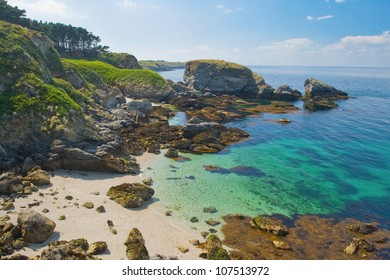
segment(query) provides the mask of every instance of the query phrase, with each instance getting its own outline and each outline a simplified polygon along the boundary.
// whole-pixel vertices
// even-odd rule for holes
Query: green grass
[[[196,60],[190,61],[190,63],[201,64],[208,64],[213,65],[219,70],[230,68],[231,69],[243,70],[247,70],[248,68],[242,65],[236,63],[224,61],[225,60],[202,59],[204,60]]]
[[[163,88],[168,85],[165,79],[154,71],[141,69],[119,69],[109,64],[99,61],[76,60],[74,59],[64,59],[65,62],[77,67],[77,69],[81,69],[85,68],[96,73],[101,76],[104,82],[109,85],[118,84],[126,84],[135,85],[138,87],[142,87],[146,86],[156,88]]]
[[[176,69],[185,68],[185,63],[183,62],[173,62],[159,61],[155,61],[148,60],[144,61],[139,61],[139,63],[144,69],[148,69],[156,71],[166,71]]]

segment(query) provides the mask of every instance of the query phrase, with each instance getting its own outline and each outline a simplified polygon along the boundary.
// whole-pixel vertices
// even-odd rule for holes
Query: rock
[[[212,228],[208,230],[210,231],[209,232],[213,234],[217,233],[218,231]]]
[[[177,247],[178,249],[181,253],[186,254],[188,251],[189,253],[189,248],[185,247],[181,245]]]
[[[196,90],[210,92],[219,95],[223,94],[238,95],[249,97],[253,97],[257,95],[262,87],[267,86],[263,78],[246,67],[238,64],[219,60],[195,60],[187,62],[185,70],[184,79],[185,84],[190,88]]]
[[[220,124],[212,122],[211,123],[207,123],[203,122],[204,123],[196,124],[186,124],[183,128],[183,136],[188,139],[191,139],[203,132],[208,132],[214,135],[218,136],[223,132],[227,130],[228,129],[224,126]]]
[[[291,101],[295,101],[301,98],[302,97],[302,93],[296,90],[291,89],[288,85],[283,85],[278,88],[274,90],[272,95],[272,99],[277,100]]]
[[[348,96],[348,94],[342,91],[338,90],[331,86],[325,83],[313,78],[311,78],[306,80],[304,84],[305,86],[305,97],[308,98],[313,98],[317,97],[326,98],[344,98]]]
[[[228,129],[220,134],[220,139],[223,144],[226,145],[232,144],[242,140],[249,137],[249,134],[245,131],[238,128],[228,128]]]
[[[172,216],[173,212],[171,211],[166,211],[165,214],[165,216],[169,216],[168,217]]]
[[[231,259],[227,251],[222,247],[222,243],[219,238],[215,235],[209,235],[207,239],[205,245],[205,249],[207,253],[207,259],[210,260],[231,260]]]
[[[257,227],[258,228],[262,231],[264,231],[272,234],[276,236],[285,236],[289,234],[289,229],[281,223],[271,218],[265,217],[256,217],[252,219],[254,220],[253,221]]]
[[[273,243],[275,247],[276,248],[282,250],[291,250],[291,248],[289,244],[285,242],[281,241],[275,241],[277,240],[273,241]]]
[[[47,171],[45,171],[39,168],[35,168],[29,172],[26,177],[23,178],[24,181],[28,181],[36,186],[40,187],[43,186],[50,185],[50,177]]]
[[[217,211],[218,210],[214,207],[205,207],[203,210],[204,213],[216,213]]]
[[[46,208],[41,211],[44,213],[46,213],[51,212]]]
[[[199,219],[196,217],[192,217],[190,220],[190,222],[195,223],[199,222]]]
[[[8,258],[4,258],[1,260],[29,260],[31,259],[27,256],[19,254],[15,254],[13,255]]]
[[[103,205],[102,205],[97,208],[96,209],[97,212],[100,213],[106,213],[106,211]]]
[[[123,244],[127,246],[126,252],[127,258],[130,260],[149,260],[150,258],[148,251],[145,246],[145,241],[141,233],[137,228],[133,228],[129,234],[127,239],[125,243]]]
[[[170,150],[169,148],[165,155],[165,157],[170,158],[178,158],[179,156],[179,155],[178,151],[174,148],[170,148]]]
[[[86,202],[83,204],[83,208],[84,207],[88,209],[93,209],[94,208],[94,204],[91,202]]]
[[[11,202],[6,202],[2,204],[2,209],[3,211],[7,211],[15,209],[15,207],[13,203]]]
[[[288,124],[292,122],[290,119],[282,118],[278,120],[278,123],[284,124]]]
[[[149,115],[153,112],[153,108],[152,104],[149,100],[145,99],[140,99],[142,100],[133,100],[128,102],[126,106],[128,111],[138,111],[147,115]]]
[[[11,219],[10,216],[6,215],[7,216],[0,216],[0,222],[6,222],[10,220]]]
[[[359,222],[351,225],[350,224],[349,230],[353,232],[365,235],[370,234],[378,230],[378,229],[375,225],[368,223],[363,223]]]
[[[200,245],[200,241],[198,240],[190,240],[189,243],[193,246],[199,246]]]
[[[66,216],[65,215],[61,215],[59,218],[60,221],[66,220]]]
[[[332,101],[328,99],[319,97],[315,97],[315,98],[305,100],[304,105],[305,109],[309,110],[310,111],[314,111],[327,110],[334,109],[338,107],[338,105]]]
[[[357,250],[358,252],[358,247],[356,243],[355,242],[351,242],[344,250],[345,253],[349,255],[353,255],[356,254]]]
[[[31,243],[41,243],[48,239],[55,229],[56,225],[53,221],[46,217],[32,210],[26,210],[28,211],[23,211],[18,214],[18,226],[20,227],[24,241]]]
[[[153,179],[152,178],[148,178],[142,181],[142,182],[144,185],[151,186],[153,185]]]
[[[65,199],[70,201],[73,200],[73,196],[68,195],[68,196],[65,197]]]
[[[215,226],[220,225],[220,222],[213,219],[209,219],[211,220],[207,220],[206,222],[208,225]]]
[[[22,178],[13,173],[5,173],[1,175],[0,176],[0,195],[9,195],[14,193],[21,192],[23,191]]]
[[[48,248],[44,249],[41,254],[40,259],[43,260],[97,260],[92,254],[88,253],[89,245],[87,239],[79,238],[81,239],[76,239],[68,241],[56,241],[49,244]]]
[[[87,253],[93,255],[97,255],[102,254],[106,252],[108,248],[107,243],[104,241],[98,241],[100,242],[96,242],[90,245],[88,250]]]
[[[207,238],[207,236],[211,233],[209,232],[203,231],[200,233],[203,238]]]
[[[154,194],[154,190],[151,188],[143,184],[137,183],[129,184],[125,183],[120,185],[116,186],[110,188],[107,194],[110,198],[121,205],[126,208],[136,208],[141,207],[142,203],[150,199]]]
[[[22,173],[25,174],[26,174],[36,166],[36,164],[32,158],[31,157],[27,157],[22,164]]]

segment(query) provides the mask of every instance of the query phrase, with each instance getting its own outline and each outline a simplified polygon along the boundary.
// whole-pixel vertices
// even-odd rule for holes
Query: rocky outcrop
[[[276,236],[285,236],[289,234],[289,229],[284,225],[278,221],[274,219],[266,217],[255,217],[254,219],[253,217],[253,222],[257,228],[261,230],[262,231],[268,232]]]
[[[154,194],[154,190],[151,188],[143,184],[137,183],[129,184],[126,183],[116,186],[110,188],[106,195],[119,204],[126,208],[137,208],[141,206],[144,202],[152,198]]]
[[[266,84],[263,78],[246,67],[235,63],[218,60],[196,60],[187,62],[185,70],[184,79],[185,84],[191,89],[201,91],[208,91],[214,94],[228,94],[249,97],[254,97],[263,92],[265,93],[272,92],[272,88]]]
[[[283,85],[273,91],[272,99],[277,100],[291,101],[295,101],[301,98],[302,98],[302,93],[297,90],[294,90],[290,88],[291,87],[287,85]]]
[[[145,241],[141,233],[137,228],[133,228],[129,234],[127,239],[124,245],[126,245],[126,254],[128,259],[131,260],[149,260],[150,258],[147,248],[145,246]]]
[[[20,227],[22,235],[24,241],[31,243],[41,243],[47,240],[51,235],[55,229],[56,225],[53,221],[46,217],[32,210],[24,211],[18,214],[18,226]]]
[[[209,260],[231,260],[231,259],[227,251],[222,247],[222,243],[218,236],[214,235],[209,235],[205,243],[200,245],[200,247],[204,248],[205,252],[204,253],[205,257]]]
[[[325,83],[313,78],[311,78],[306,80],[304,84],[305,88],[305,97],[308,98],[313,98],[317,97],[326,98],[338,98],[347,97],[348,95],[347,93],[337,89]]]
[[[27,181],[33,184],[38,187],[49,185],[50,185],[50,177],[47,171],[43,170],[39,167],[37,167],[33,169],[22,179],[25,181]]]
[[[90,251],[90,247],[87,240],[83,238],[79,238],[81,239],[76,239],[68,241],[56,241],[49,244],[48,248],[44,249],[39,257],[40,260],[94,260],[98,259],[94,256],[97,251]],[[101,253],[101,251],[98,252]]]
[[[24,188],[22,184],[22,177],[18,176],[14,173],[10,172],[6,173],[3,173],[0,177],[0,194],[3,195],[8,195],[19,192],[23,191]]]

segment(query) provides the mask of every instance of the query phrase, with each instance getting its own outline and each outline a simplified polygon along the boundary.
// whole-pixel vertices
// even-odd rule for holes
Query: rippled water
[[[202,213],[202,208],[212,206],[218,208],[217,218],[222,215],[240,213],[249,215],[266,214],[283,214],[289,216],[297,214],[324,214],[343,217],[352,217],[370,221],[374,220],[379,222],[386,228],[390,229],[390,120],[389,114],[390,104],[390,69],[368,68],[288,67],[250,67],[264,77],[274,87],[285,84],[302,91],[304,80],[310,77],[319,79],[349,93],[353,98],[338,102],[339,108],[335,110],[311,113],[303,110],[297,113],[282,116],[294,120],[289,126],[268,121],[280,119],[281,115],[265,114],[227,124],[248,131],[251,136],[248,140],[235,145],[216,155],[187,155],[192,161],[178,162],[162,157],[154,163],[153,170],[147,172],[156,180],[156,194],[162,206],[173,209],[176,217],[187,220],[194,216],[206,219],[211,215]],[[233,169],[222,174],[206,171],[203,165],[218,165],[226,170]],[[184,70],[169,72],[171,80],[180,80]],[[171,123],[178,124],[186,117],[181,115]],[[301,102],[297,102],[297,107],[302,107]]]

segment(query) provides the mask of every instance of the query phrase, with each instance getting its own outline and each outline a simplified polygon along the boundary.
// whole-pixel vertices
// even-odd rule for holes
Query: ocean
[[[201,221],[209,219],[211,214],[202,212],[205,207],[214,207],[219,211],[211,216],[222,222],[221,217],[228,214],[261,215],[270,215],[279,214],[291,217],[298,215],[323,215],[338,218],[355,218],[363,221],[380,223],[381,228],[390,229],[390,69],[378,68],[288,67],[269,67],[251,66],[250,68],[264,77],[267,83],[275,87],[285,84],[304,92],[304,81],[312,76],[350,94],[352,99],[337,101],[339,108],[327,111],[313,112],[302,110],[296,113],[280,115],[270,114],[261,114],[238,120],[226,125],[240,128],[250,133],[249,139],[229,147],[218,154],[204,155],[185,154],[189,161],[179,162],[160,156],[145,173],[155,180],[156,202],[161,209],[173,211],[173,217],[191,225],[190,219],[195,216]],[[163,77],[181,82],[184,69],[160,73]],[[186,117],[182,112],[170,121],[172,125],[182,124]],[[215,173],[205,170],[206,165],[214,165],[222,167],[225,172]],[[283,125],[273,121],[283,117],[291,119],[291,124]],[[302,102],[298,101],[295,105],[300,108],[304,108]],[[207,230],[207,224],[196,226]]]

